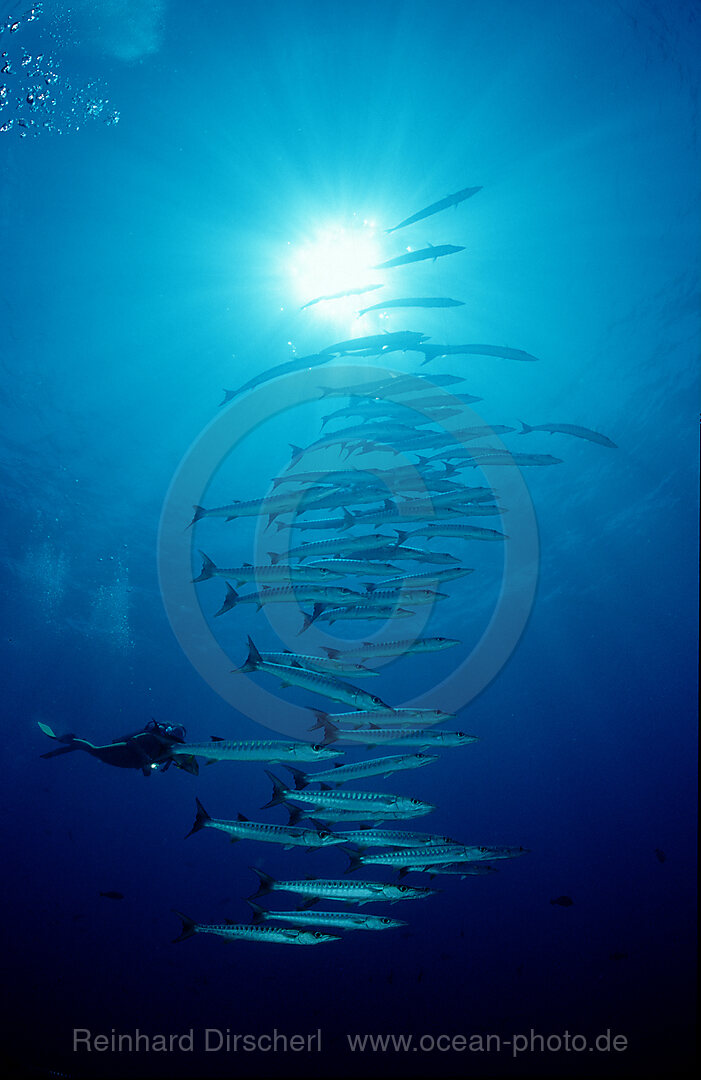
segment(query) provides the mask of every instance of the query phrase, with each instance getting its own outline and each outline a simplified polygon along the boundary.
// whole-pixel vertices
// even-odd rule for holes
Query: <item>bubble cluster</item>
[[[104,88],[98,79],[79,84],[63,71],[61,59],[54,54],[66,44],[65,31],[48,25],[43,32],[35,26],[42,12],[42,4],[35,4],[18,17],[11,17],[0,25],[0,127],[0,134],[15,130],[22,137],[48,132],[59,134],[78,131],[88,121],[98,119],[110,126],[119,122],[119,113],[104,96]]]

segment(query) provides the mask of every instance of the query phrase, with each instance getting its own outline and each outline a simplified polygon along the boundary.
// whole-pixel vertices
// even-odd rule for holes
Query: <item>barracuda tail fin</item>
[[[521,420],[517,420],[521,425],[522,430],[518,434],[525,434],[530,432],[534,429],[532,427],[526,424]]]
[[[289,771],[290,771],[294,779],[296,790],[301,790],[305,788],[310,781],[307,773],[295,767],[288,765],[283,766]]]
[[[248,653],[246,661],[239,670],[239,672],[249,672],[257,670],[262,661],[261,655],[257,649],[250,636],[248,638]]]
[[[272,565],[276,565],[279,561],[281,557],[280,553],[272,552],[267,552],[269,557]]]
[[[340,845],[341,849],[349,856],[349,864],[345,872],[347,874],[357,870],[362,864],[362,853],[358,850],[344,845]]]
[[[272,876],[255,867],[249,867],[259,877],[259,886],[256,892],[251,895],[248,899],[253,900],[272,891],[276,882]]]
[[[182,922],[182,928],[181,932],[177,937],[173,939],[172,943],[174,943],[185,940],[193,936],[196,932],[196,923],[187,916],[173,908],[174,913],[178,915]]]
[[[286,794],[287,790],[282,782],[266,768],[265,772],[273,784],[273,792],[270,800],[260,808],[265,809],[286,803]]]
[[[235,606],[239,599],[239,595],[230,583],[226,581],[226,596],[221,608],[215,613],[215,617],[221,616]]]
[[[234,390],[229,390],[225,388],[223,390],[224,396],[223,400],[219,404],[219,408],[226,404],[230,401],[237,395],[238,391]]]
[[[395,529],[397,536],[397,545],[401,546],[411,534],[407,531],[403,531]]]
[[[313,706],[305,706],[313,712],[317,722],[308,729],[311,731],[317,730],[323,727],[329,715]]]
[[[344,531],[351,527],[353,527],[355,523],[355,517],[347,508],[343,508],[343,522],[341,526],[341,530]]]
[[[308,629],[328,605],[319,602],[315,602],[313,608],[313,610],[311,614],[304,613],[303,625],[297,636],[299,636]]]
[[[196,798],[196,803],[197,809],[195,821],[190,831],[186,836],[186,838],[206,827],[207,823],[212,820],[211,817],[205,809],[199,799],[200,798]]]
[[[265,910],[262,906],[256,903],[252,899],[247,899],[246,902],[252,909],[253,913],[252,918],[252,924],[256,925],[262,922],[264,918]]]
[[[189,529],[192,525],[196,522],[202,518],[206,513],[206,509],[199,505],[193,504],[194,515],[191,521],[188,526]]]
[[[197,583],[209,579],[215,575],[217,571],[217,568],[215,564],[204,552],[200,551],[203,561],[202,569],[200,575],[192,580],[192,583]]]

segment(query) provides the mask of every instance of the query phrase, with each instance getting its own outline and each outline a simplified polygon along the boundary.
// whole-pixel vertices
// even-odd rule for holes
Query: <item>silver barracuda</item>
[[[377,677],[377,672],[364,666],[356,661],[346,660],[336,660],[325,657],[296,653],[286,650],[279,652],[265,652],[260,654],[264,661],[285,666],[297,666],[313,671],[335,675],[352,675],[356,678]]]
[[[300,311],[322,302],[331,301],[357,295],[361,295],[367,292],[376,290],[385,286],[381,284],[371,284],[317,297],[307,302],[300,307]]]
[[[325,556],[333,557],[340,554],[353,551],[366,551],[377,548],[383,544],[388,547],[396,546],[394,537],[377,534],[370,535],[337,537],[327,540],[311,541],[289,549],[285,552],[286,558],[296,558],[302,560],[316,556],[318,565],[319,559]],[[282,555],[275,552],[267,552],[273,564],[280,562]]]
[[[567,424],[552,424],[528,425],[520,421],[522,429],[519,434],[526,434],[532,432],[546,432],[552,434],[563,434],[568,435],[602,445],[611,448],[617,448],[616,444],[607,436],[582,426]]]
[[[310,911],[305,912],[285,911],[269,911],[251,900],[247,900],[253,911],[253,925],[268,920],[279,923],[286,923],[306,927],[316,926],[348,931],[353,930],[379,931],[408,925],[405,921],[376,915],[365,915],[355,912],[329,911]]]
[[[376,619],[386,621],[392,619],[412,617],[415,613],[411,610],[389,605],[372,604],[364,602],[356,605],[328,608],[323,605],[315,605],[313,612],[309,615],[305,615],[302,632],[318,619],[332,623],[351,620],[370,621]]]
[[[394,903],[403,900],[424,898],[435,894],[436,890],[372,881],[354,881],[346,879],[308,879],[279,881],[256,867],[250,867],[258,877],[260,883],[257,892],[249,899],[256,899],[273,891],[283,891],[296,893],[303,897],[303,907],[310,907],[321,899],[334,900],[362,905],[373,901],[383,901]]]
[[[224,518],[227,522],[242,517],[256,517],[262,515],[267,515],[269,525],[279,514],[299,510],[301,505],[308,506],[314,505],[317,498],[321,499],[327,493],[326,489],[317,490],[308,488],[302,501],[298,493],[285,493],[273,494],[268,497],[244,501],[238,501],[218,507],[207,508],[197,505],[193,507],[195,512],[190,525],[206,517]]]
[[[261,809],[266,809],[283,804],[289,809],[290,823],[294,824],[303,813],[322,820],[332,820],[331,816],[340,813],[346,820],[352,816],[359,820],[383,820],[390,817],[408,818],[425,815],[435,809],[434,805],[417,799],[388,793],[350,790],[329,790],[309,791],[286,787],[276,776],[266,769],[266,773],[273,784],[272,798]]]
[[[474,186],[463,189],[435,202],[400,222],[398,225],[386,230],[387,234],[393,232],[422,220],[450,207],[456,207],[462,202],[478,193],[483,188],[480,186]]]
[[[329,558],[322,561],[316,560],[304,565],[330,568],[336,574],[342,574],[346,576],[360,574],[379,574],[390,573],[399,574],[400,570],[394,564],[368,558],[342,559],[335,559]]]
[[[263,372],[249,380],[236,390],[224,390],[225,397],[219,405],[224,405],[245,392],[273,379],[298,370],[305,370],[325,364],[331,360],[333,354],[328,350],[321,354],[316,354],[295,358],[291,360],[277,365]]]
[[[399,589],[412,585],[437,584],[456,579],[474,573],[474,568],[464,567],[446,567],[445,569],[425,571],[417,573],[408,573],[380,580],[377,584],[378,589],[388,588]],[[415,651],[436,651],[427,649]]]
[[[226,581],[226,594],[221,608],[215,613],[215,617],[221,616],[240,604],[253,603],[259,611],[265,604],[280,603],[293,603],[298,604],[311,601],[327,606],[364,600],[364,595],[341,586],[308,584],[301,582],[295,585],[279,586],[241,595],[237,593],[230,583]]]
[[[355,657],[361,660],[370,659],[374,657],[397,657],[409,654],[440,651],[461,644],[458,639],[437,636],[422,638],[414,638],[383,642],[364,642],[357,647],[341,650],[325,646],[324,650],[330,658],[342,658],[351,659]],[[436,571],[437,575],[442,572]]]
[[[252,924],[237,924],[230,922],[219,924],[199,924],[180,912],[175,911],[182,921],[182,931],[173,941],[174,943],[185,940],[199,933],[216,935],[228,942],[242,940],[254,942],[266,942],[274,944],[301,945],[315,945],[340,940],[339,936],[289,927],[271,927]]]
[[[360,744],[370,748],[390,743],[397,745],[436,749],[464,746],[479,741],[478,737],[470,735],[460,731],[448,732],[429,729],[408,729],[404,727],[380,728],[373,727],[342,729],[328,721],[323,724],[325,733],[324,745],[330,745],[339,740]]]
[[[249,564],[231,568],[219,568],[204,552],[200,551],[203,561],[202,570],[199,576],[193,579],[193,584],[217,577],[231,578],[239,585],[252,581],[260,582],[264,584],[290,581],[311,584],[320,584],[343,575],[330,568],[279,564],[271,566],[266,565],[256,566]]]
[[[398,298],[379,303],[360,309],[357,313],[359,317],[370,312],[390,309],[421,308],[443,308],[463,306],[465,302],[446,297],[410,297],[408,298]]]
[[[347,873],[368,865],[384,866],[398,870],[402,876],[410,871],[423,871],[430,867],[436,867],[442,865],[461,864],[476,861],[472,849],[458,844],[449,843],[430,847],[422,846],[395,851],[380,852],[375,854],[364,854],[345,849],[350,861]]]
[[[425,525],[406,533],[400,533],[398,537],[401,543],[405,539],[414,536],[422,536],[430,539],[434,536],[455,538],[466,540],[497,541],[508,539],[508,535],[495,530],[459,522],[442,521],[435,525],[429,524]]]
[[[448,597],[448,594],[418,587],[404,586],[393,588],[381,588],[368,582],[363,602],[372,606],[376,604],[381,607],[393,605],[400,601],[415,606],[431,604]]]
[[[377,353],[369,355],[378,355],[384,352],[395,351],[415,350],[419,344],[427,340],[427,335],[411,331],[396,331],[345,340],[328,346],[322,351],[321,356],[328,353],[337,354],[347,354],[359,350],[376,349]]]
[[[232,842],[248,839],[282,845],[284,849],[296,847],[303,847],[309,850],[340,844],[345,841],[322,826],[310,828],[253,822],[240,813],[235,821],[212,818],[205,809],[200,800],[196,799],[197,809],[195,821],[187,837],[206,828],[224,832]]]
[[[496,346],[485,344],[442,345],[438,344],[422,343],[416,349],[424,354],[423,364],[439,357],[457,355],[474,355],[507,359],[530,362],[538,361],[537,357],[522,350],[503,346]]]
[[[431,376],[418,374],[416,375],[397,375],[384,379],[376,380],[358,384],[335,387],[324,387],[322,391],[322,397],[333,397],[358,396],[365,395],[380,398],[387,395],[392,396],[421,391],[423,387],[430,388],[437,386],[450,386],[464,381],[464,377],[445,374]],[[469,396],[472,403],[483,399]]]
[[[340,755],[336,753],[330,755],[324,746],[301,741],[297,742],[278,740],[243,740],[233,741],[214,737],[208,742],[191,742],[175,743],[171,750],[171,757],[176,758],[202,757],[208,763],[216,763],[226,761],[280,763],[290,761],[302,762],[321,761]]]
[[[384,829],[372,826],[353,830],[340,830],[333,832],[336,838],[343,837],[345,844],[359,850],[376,847],[411,848],[422,846],[429,848],[453,844],[451,838],[446,836],[394,829]]]
[[[435,260],[440,257],[447,256],[465,250],[464,246],[448,245],[450,244],[434,246],[429,244],[428,247],[408,252],[373,267],[373,269],[387,269],[425,260]]]
[[[353,763],[328,770],[311,773],[300,770],[292,766],[286,766],[293,776],[297,790],[301,790],[310,784],[319,783],[333,785],[341,785],[350,781],[376,776],[388,777],[395,772],[419,768],[439,760],[439,756],[420,753],[388,756]]]
[[[462,880],[467,876],[485,876],[497,872],[497,868],[482,862],[458,862],[449,864],[429,865],[425,867],[424,871],[428,874],[430,879],[440,875],[458,875]]]
[[[317,722],[311,730],[319,729],[327,723],[335,725],[344,725],[356,728],[382,724],[423,726],[428,727],[454,718],[456,714],[438,709],[418,708],[403,708],[379,710],[361,710],[353,712],[333,714],[312,707],[311,710],[316,718]]]
[[[320,672],[314,672],[300,667],[275,664],[265,662],[249,636],[248,641],[248,654],[246,662],[238,671],[243,672],[260,671],[274,675],[280,679],[283,686],[297,686],[337,701],[352,705],[362,709],[381,709],[385,710],[389,708],[379,697],[334,677]]]

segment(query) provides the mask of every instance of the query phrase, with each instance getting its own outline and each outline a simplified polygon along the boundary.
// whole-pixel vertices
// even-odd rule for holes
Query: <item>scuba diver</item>
[[[77,750],[83,750],[106,764],[122,768],[138,768],[146,777],[155,771],[166,771],[172,763],[188,772],[197,774],[198,768],[195,758],[181,756],[176,760],[171,753],[172,745],[185,742],[185,728],[181,725],[160,723],[152,719],[142,730],[120,737],[105,745],[95,745],[72,734],[57,736],[47,724],[39,722],[40,729],[47,735],[65,745],[41,755],[42,758],[50,758]]]

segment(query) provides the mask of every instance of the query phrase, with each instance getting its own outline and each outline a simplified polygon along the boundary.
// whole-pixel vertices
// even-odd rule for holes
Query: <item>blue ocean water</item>
[[[698,486],[698,13],[693,3],[609,2],[288,3],[79,2],[5,6],[0,145],[3,178],[2,421],[4,654],[5,966],[4,1051],[16,1075],[163,1076],[681,1075],[690,1052],[693,1016]],[[408,920],[403,931],[352,934],[317,949],[230,945],[205,935],[175,946],[179,909],[205,924],[247,919],[254,864],[280,878],[342,875],[347,859],[333,849],[309,855],[205,833],[187,839],[198,796],[213,816],[285,822],[283,810],[259,811],[271,789],[260,764],[227,764],[155,775],[109,768],[79,752],[49,761],[39,723],[101,743],[156,720],[184,724],[190,738],[269,738],[300,727],[305,705],[325,702],[260,674],[235,688],[249,633],[261,648],[318,649],[317,628],[297,640],[298,611],[241,609],[215,620],[224,582],[185,588],[200,547],[221,566],[267,560],[286,533],[247,521],[204,520],[185,532],[193,501],[171,486],[188,460],[203,470],[214,421],[225,448],[201,488],[205,507],[264,495],[297,446],[319,437],[321,416],[349,400],[298,401],[316,382],[272,384],[219,410],[222,394],[276,365],[359,335],[419,331],[437,343],[483,342],[527,350],[537,364],[473,355],[448,356],[421,367],[416,351],[371,357],[353,363],[465,379],[450,390],[476,396],[474,424],[579,424],[610,436],[617,450],[563,435],[504,436],[509,450],[561,457],[558,466],[486,470],[509,514],[475,522],[510,533],[506,546],[443,539],[434,545],[475,568],[430,615],[426,632],[460,638],[456,650],[401,658],[363,685],[392,703],[458,704],[455,726],[480,736],[479,744],[442,753],[437,765],[360,784],[436,802],[437,810],[409,827],[530,850],[487,877],[434,879],[440,896],[370,911]],[[388,272],[382,292],[298,309],[309,299],[339,290],[333,252],[382,261],[429,243],[464,245],[465,252]],[[133,1034],[193,1034],[193,1050],[73,1050],[74,1032]],[[205,1050],[206,1028],[245,1034],[320,1035],[321,1050]],[[507,610],[493,679],[476,689],[489,657],[478,653],[467,680],[454,672],[480,646],[495,611]],[[455,296],[464,307],[354,314],[381,296]],[[383,231],[453,191],[482,186],[471,199],[394,234]],[[351,1035],[412,1035],[411,1049],[351,1051]],[[596,1036],[624,1037],[627,1048],[588,1050]],[[533,501],[540,554],[524,541]],[[249,708],[248,683],[269,693]],[[262,421],[236,445],[257,407]],[[432,1040],[463,1035],[472,1049]],[[565,1050],[564,1032],[590,1041]],[[503,550],[515,553],[507,589]],[[356,636],[336,623],[327,635]],[[398,620],[390,636],[410,636]]]

